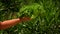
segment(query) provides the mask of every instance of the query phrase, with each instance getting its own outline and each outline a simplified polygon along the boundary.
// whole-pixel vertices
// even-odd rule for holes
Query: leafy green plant
[[[45,11],[42,5],[40,5],[36,3],[33,3],[35,4],[24,6],[22,7],[18,13],[18,16],[24,16],[22,15],[29,16],[32,18],[35,18],[40,14],[44,13]]]

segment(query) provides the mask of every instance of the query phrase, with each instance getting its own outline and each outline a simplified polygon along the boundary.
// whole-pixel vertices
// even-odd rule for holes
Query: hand
[[[28,21],[32,19],[29,17],[24,17],[19,19],[21,19],[21,21]]]

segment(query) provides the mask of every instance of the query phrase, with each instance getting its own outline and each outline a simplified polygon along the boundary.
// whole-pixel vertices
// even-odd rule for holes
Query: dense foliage
[[[60,1],[58,0],[0,0],[0,21],[2,21],[10,19],[17,18],[23,16],[28,16],[34,19],[31,19],[33,20],[23,23],[17,24],[17,25],[5,30],[0,31],[1,34],[60,34],[60,3],[59,5]]]

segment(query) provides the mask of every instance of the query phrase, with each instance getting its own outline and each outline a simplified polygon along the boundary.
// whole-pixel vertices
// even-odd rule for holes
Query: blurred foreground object
[[[0,23],[0,30],[6,29],[15,25],[18,24],[18,23],[24,21],[22,22],[27,21],[31,19],[28,17],[22,17],[24,18],[20,18],[9,20],[4,21]]]

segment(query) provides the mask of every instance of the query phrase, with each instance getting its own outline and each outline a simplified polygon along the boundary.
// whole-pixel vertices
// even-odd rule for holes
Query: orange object
[[[4,21],[0,23],[0,30],[6,29],[11,27],[12,26],[13,26],[20,22],[25,21],[27,21],[31,19],[28,17],[22,17],[24,18],[20,18],[9,20]]]

